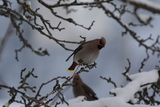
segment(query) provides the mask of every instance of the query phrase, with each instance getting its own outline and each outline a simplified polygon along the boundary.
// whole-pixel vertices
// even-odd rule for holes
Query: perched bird
[[[65,60],[68,61],[71,56],[74,55],[72,64],[68,69],[68,71],[74,71],[75,67],[80,64],[90,64],[94,62],[97,58],[99,54],[99,51],[105,46],[106,42],[105,38],[103,37],[100,39],[96,39],[83,43],[76,48],[72,54]]]
[[[73,79],[73,83],[72,81],[73,85],[73,91],[74,97],[83,96],[84,96],[88,99],[85,99],[89,101],[97,100],[98,100],[98,99],[94,91],[88,86],[83,82],[79,75],[76,75]]]

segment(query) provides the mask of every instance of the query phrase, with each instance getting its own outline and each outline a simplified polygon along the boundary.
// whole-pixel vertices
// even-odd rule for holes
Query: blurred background
[[[73,18],[76,22],[85,26],[89,27],[93,20],[95,22],[91,29],[92,30],[88,30],[64,21],[55,17],[44,7],[36,1],[31,1],[31,6],[34,11],[38,7],[40,8],[39,13],[41,13],[53,26],[57,26],[60,21],[63,23],[59,26],[66,29],[61,31],[53,30],[52,33],[54,37],[60,39],[65,40],[78,41],[76,42],[83,40],[78,36],[86,37],[87,41],[98,38],[105,37],[107,42],[105,48],[102,49],[98,58],[96,61],[97,67],[90,70],[91,71],[86,73],[84,72],[80,74],[80,75],[84,82],[88,85],[94,90],[98,97],[98,98],[102,98],[111,96],[109,92],[114,86],[101,79],[100,76],[106,77],[107,78],[111,77],[114,82],[119,86],[125,86],[127,83],[126,78],[122,74],[125,70],[128,65],[127,58],[131,61],[131,67],[130,74],[137,73],[141,65],[141,63],[146,57],[145,49],[143,47],[139,47],[139,44],[128,34],[122,37],[122,33],[124,30],[116,21],[109,17],[100,9],[95,8],[91,10],[80,7],[71,7],[78,11],[67,14],[63,8],[59,8],[55,9],[58,14],[67,18]],[[32,78],[28,78],[28,83],[32,86],[37,86],[37,90],[41,84],[58,76],[70,76],[74,73],[66,71],[72,62],[72,58],[67,62],[65,62],[66,58],[73,52],[67,51],[53,41],[47,38],[33,29],[25,23],[23,25],[24,32],[24,36],[28,41],[36,50],[40,47],[48,50],[50,56],[39,56],[34,53],[28,48],[24,48],[18,55],[20,61],[16,61],[15,56],[15,49],[19,49],[22,45],[22,43],[19,39],[14,31],[9,38],[1,54],[0,59],[0,84],[17,87],[19,85],[20,77],[20,73],[22,69],[26,68],[26,72],[31,71],[34,67],[34,74],[38,76],[38,79]],[[155,39],[160,33],[160,24],[159,15],[152,14],[144,10],[140,10],[139,14],[155,17],[152,23],[153,27],[146,26],[134,27],[130,27],[142,38],[147,38],[151,33]],[[148,71],[154,69],[156,65],[159,65],[159,59],[149,51],[150,57],[143,68],[143,71]],[[1,16],[0,19],[0,40],[3,38],[8,29],[10,23],[10,19]],[[7,90],[2,89],[0,92],[0,106],[4,104],[10,98],[8,95]],[[126,24],[130,22],[139,23],[134,15],[126,14],[122,17],[122,21]],[[41,94],[44,95],[48,94],[53,88],[54,82],[45,86],[42,90]],[[66,100],[74,98],[71,87],[69,87],[64,93]],[[79,45],[75,44],[66,44],[67,48],[74,49]],[[16,1],[12,1],[13,8],[18,9],[18,5]],[[109,5],[105,4],[107,8],[112,10],[114,8]],[[35,94],[28,90],[27,94],[32,96]],[[132,10],[133,6],[127,6],[128,10]],[[115,4],[119,5],[122,3],[116,0]],[[51,0],[46,0],[50,3],[55,3]],[[150,46],[150,41],[146,43]]]

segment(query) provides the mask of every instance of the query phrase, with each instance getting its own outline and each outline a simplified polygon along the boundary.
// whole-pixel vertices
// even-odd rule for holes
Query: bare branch
[[[132,0],[127,1],[129,0],[121,0],[122,2],[129,3],[135,6],[135,7],[144,9],[149,11],[153,13],[160,14],[160,8],[157,8],[151,4],[152,5],[146,5],[149,3],[145,4],[144,2],[139,2]]]
[[[107,79],[107,78],[100,76],[101,79],[105,80],[109,83],[113,84],[116,89],[117,86],[115,82],[110,79],[112,78]]]

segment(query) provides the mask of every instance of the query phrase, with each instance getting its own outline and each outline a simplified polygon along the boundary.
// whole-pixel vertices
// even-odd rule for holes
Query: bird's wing
[[[70,57],[78,52],[82,49],[83,49],[83,45],[86,43],[82,43],[84,44],[79,45],[73,52],[66,60],[67,62],[70,58]]]
[[[91,97],[96,100],[98,100],[98,99],[95,92],[89,87],[85,84],[83,84],[83,86],[85,93]]]

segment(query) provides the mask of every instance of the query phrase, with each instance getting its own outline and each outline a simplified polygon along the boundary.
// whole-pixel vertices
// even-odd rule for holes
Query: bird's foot
[[[87,68],[91,69],[95,67],[96,68],[97,63],[94,62],[93,64],[87,65],[89,64],[85,65],[85,68]]]

